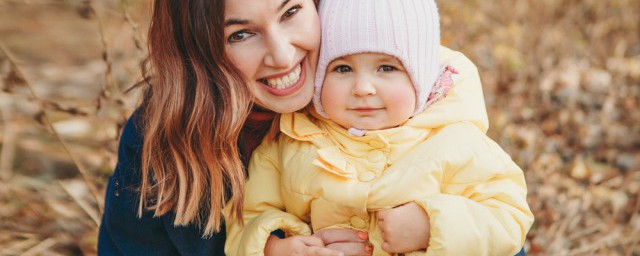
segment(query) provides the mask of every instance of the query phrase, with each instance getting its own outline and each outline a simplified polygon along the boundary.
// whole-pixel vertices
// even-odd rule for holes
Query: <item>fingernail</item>
[[[368,233],[360,231],[359,233],[358,231],[358,237],[363,240],[367,240],[368,238]]]
[[[373,249],[373,245],[369,244],[370,245],[365,246],[365,249],[368,254],[371,254],[372,253],[374,248]]]

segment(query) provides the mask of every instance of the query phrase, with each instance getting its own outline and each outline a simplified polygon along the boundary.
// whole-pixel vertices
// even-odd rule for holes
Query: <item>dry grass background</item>
[[[482,76],[491,123],[490,136],[506,149],[525,171],[529,188],[529,202],[537,221],[529,234],[525,247],[529,255],[640,255],[640,14],[640,0],[527,0],[515,1],[439,0],[443,31],[443,44],[463,52],[477,64]],[[149,1],[105,0],[101,1],[67,0],[0,0],[0,147],[0,255],[92,255],[96,253],[97,233],[106,179],[115,167],[118,130],[139,101],[139,92],[123,93],[140,78],[139,66],[146,53],[144,41],[149,12]]]

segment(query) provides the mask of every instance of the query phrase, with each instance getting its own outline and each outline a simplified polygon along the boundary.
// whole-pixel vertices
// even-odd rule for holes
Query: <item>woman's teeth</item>
[[[273,88],[280,89],[285,89],[292,86],[293,85],[299,80],[301,71],[301,67],[300,65],[297,67],[291,72],[287,75],[285,75],[279,78],[269,79],[261,79],[261,83],[262,82]]]

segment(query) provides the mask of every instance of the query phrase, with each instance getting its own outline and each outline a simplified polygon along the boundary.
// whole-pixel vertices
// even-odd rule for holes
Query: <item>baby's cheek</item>
[[[415,109],[416,95],[413,87],[409,88],[406,88],[406,84],[402,86],[398,86],[393,89],[388,91],[388,97],[387,97],[389,104],[393,104],[395,109],[399,112],[405,113],[403,112],[413,113],[414,109]]]

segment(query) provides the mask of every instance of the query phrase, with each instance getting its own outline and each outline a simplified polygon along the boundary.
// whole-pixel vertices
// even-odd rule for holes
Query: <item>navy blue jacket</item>
[[[98,255],[224,255],[225,227],[221,226],[221,231],[203,240],[202,235],[202,230],[193,225],[185,227],[175,227],[173,223],[175,215],[168,213],[160,217],[154,218],[152,212],[145,212],[141,218],[137,217],[139,194],[136,190],[141,185],[141,153],[143,141],[142,132],[136,124],[138,117],[136,112],[125,125],[119,146],[118,155],[118,161],[115,170],[108,183],[106,191],[104,212],[98,238]]]

